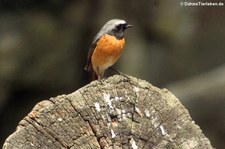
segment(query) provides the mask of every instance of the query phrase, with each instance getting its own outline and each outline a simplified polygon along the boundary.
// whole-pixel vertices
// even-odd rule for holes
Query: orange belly
[[[99,68],[101,72],[102,71],[103,71],[109,67],[116,63],[116,62],[119,58],[123,50],[124,44],[125,46],[125,42],[124,38],[120,40],[117,39],[113,36],[106,34],[98,41],[98,42],[96,47],[93,53],[91,58],[93,69],[94,69],[96,73]]]

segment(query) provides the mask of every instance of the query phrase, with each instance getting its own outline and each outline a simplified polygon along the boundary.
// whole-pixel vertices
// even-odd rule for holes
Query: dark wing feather
[[[103,34],[97,34],[94,38],[94,39],[89,49],[87,60],[87,63],[84,69],[87,71],[90,71],[92,69],[91,58],[96,46],[97,46],[97,43],[100,38],[102,35]]]

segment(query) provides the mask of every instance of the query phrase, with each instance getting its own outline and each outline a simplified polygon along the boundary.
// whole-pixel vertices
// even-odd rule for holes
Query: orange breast
[[[93,67],[102,67],[102,69],[106,69],[114,64],[119,58],[123,50],[125,44],[125,40],[124,38],[120,40],[116,39],[116,37],[106,34],[98,41],[98,42],[96,47],[94,51],[91,59],[92,61],[93,68],[96,69]]]

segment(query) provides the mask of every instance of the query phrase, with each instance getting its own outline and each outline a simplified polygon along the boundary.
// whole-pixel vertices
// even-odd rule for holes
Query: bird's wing
[[[87,63],[84,69],[87,71],[90,71],[92,69],[91,58],[94,51],[97,45],[97,43],[101,37],[103,35],[101,34],[97,34],[94,38],[94,39],[89,49],[87,60]]]

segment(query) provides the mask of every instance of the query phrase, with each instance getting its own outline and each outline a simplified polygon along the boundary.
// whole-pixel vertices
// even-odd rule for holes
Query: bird
[[[90,71],[92,71],[93,75],[93,80],[102,80],[104,77],[105,70],[107,69],[116,63],[120,57],[122,52],[123,52],[125,44],[124,31],[132,26],[125,21],[120,19],[112,19],[105,23],[105,24],[100,30],[94,38],[89,49],[88,55],[87,57],[87,61],[86,65],[84,69],[89,72]]]

